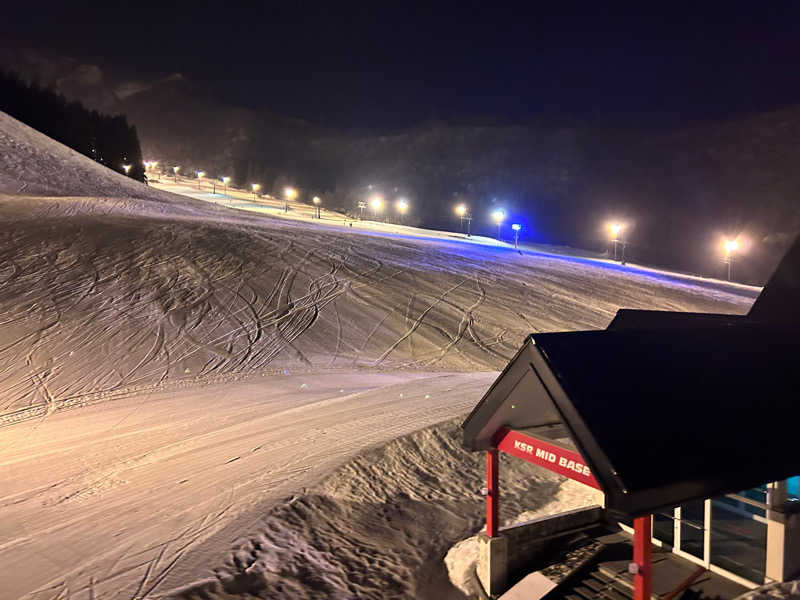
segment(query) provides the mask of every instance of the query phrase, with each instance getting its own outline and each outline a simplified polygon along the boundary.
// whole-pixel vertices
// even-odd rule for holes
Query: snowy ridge
[[[142,184],[109,169],[18,121],[4,112],[0,112],[0,192],[33,195],[102,196],[143,198],[152,199],[163,195],[149,190]]]
[[[157,213],[174,212],[179,215],[189,207],[202,205],[193,201],[154,189],[110,169],[31,128],[0,110],[0,195],[82,197],[82,200],[60,198],[49,204],[51,212],[56,205],[72,214],[80,210],[107,212],[112,209],[120,212],[151,211]],[[8,202],[7,197],[0,202]]]

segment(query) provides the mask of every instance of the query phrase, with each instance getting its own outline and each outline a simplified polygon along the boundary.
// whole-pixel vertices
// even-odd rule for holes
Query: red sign
[[[507,428],[502,428],[495,434],[494,439],[497,449],[506,453],[597,489],[602,489],[579,453],[556,446],[552,444]]]

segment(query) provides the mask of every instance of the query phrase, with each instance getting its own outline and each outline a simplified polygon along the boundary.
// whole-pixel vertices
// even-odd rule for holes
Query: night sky
[[[311,3],[252,3],[251,7],[236,3],[109,2],[104,5],[22,2],[5,7],[0,32],[6,43],[25,44],[50,53],[100,65],[106,73],[119,79],[151,79],[177,72],[229,104],[259,108],[344,128],[392,130],[430,119],[522,121],[536,119],[571,118],[615,125],[670,127],[690,121],[716,120],[800,103],[800,3],[694,3],[676,7],[671,14],[617,14],[601,2],[560,14],[504,9],[494,2],[454,4],[448,11],[395,2],[388,8],[353,10],[331,1],[324,10]]]

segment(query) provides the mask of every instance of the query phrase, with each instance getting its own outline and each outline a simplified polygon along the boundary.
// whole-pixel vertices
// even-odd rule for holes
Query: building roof
[[[501,427],[521,429],[562,423],[604,490],[608,509],[631,515],[644,514],[691,500],[737,491],[800,473],[794,438],[800,421],[800,404],[792,391],[800,384],[795,333],[768,326],[745,323],[726,327],[676,331],[636,330],[533,334],[464,423],[464,444],[474,451],[492,446],[492,435]]]
[[[786,326],[800,326],[800,312],[797,308],[800,304],[800,236],[798,236],[782,260],[748,313],[750,319],[780,323]]]

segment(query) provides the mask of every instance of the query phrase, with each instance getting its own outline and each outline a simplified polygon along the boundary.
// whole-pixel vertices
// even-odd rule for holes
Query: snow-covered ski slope
[[[0,349],[1,411],[180,380],[193,380],[283,368],[310,370],[366,368],[393,369],[500,370],[530,332],[604,328],[620,307],[744,313],[755,294],[652,274],[636,274],[582,259],[517,254],[512,250],[467,244],[317,230],[314,226],[285,222],[229,223],[90,215],[23,219],[18,221],[0,231],[2,345]]]
[[[38,404],[47,404],[173,382],[288,368],[307,370],[368,368],[467,371],[501,369],[530,332],[604,328],[619,307],[744,313],[758,292],[713,282],[699,282],[665,274],[638,272],[586,259],[539,255],[521,255],[508,248],[386,234],[366,234],[246,214],[221,218],[218,207],[193,207],[193,216],[132,216],[129,209],[123,214],[76,211],[74,198],[67,202],[71,216],[63,219],[61,199],[26,201],[8,197],[0,206],[0,215],[11,225],[0,230],[0,307],[2,322],[0,410],[5,412]]]
[[[512,249],[416,234],[333,227],[242,212],[148,188],[111,172],[0,113],[0,251],[0,564],[10,566],[0,581],[0,598],[145,598],[217,573],[214,569],[228,560],[238,574],[243,563],[233,550],[260,538],[247,537],[267,507],[317,480],[362,449],[469,411],[529,332],[604,328],[619,307],[746,313],[758,290],[626,268],[579,258],[517,253]],[[395,552],[390,571],[405,581],[400,598],[416,579]],[[437,471],[457,488],[463,468],[453,457]],[[337,570],[335,549],[326,554],[316,541],[321,563]],[[343,597],[352,592],[344,567],[336,572]],[[419,563],[432,560],[413,539],[408,546]],[[296,584],[314,598],[313,574]],[[462,490],[471,497],[464,510],[474,511],[474,490]],[[452,527],[454,537],[470,534]]]

